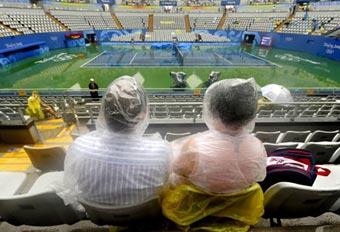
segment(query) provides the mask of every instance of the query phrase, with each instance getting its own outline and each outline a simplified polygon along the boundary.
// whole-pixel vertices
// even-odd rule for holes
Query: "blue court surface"
[[[243,51],[241,47],[229,46],[193,46],[189,48],[183,49],[176,46],[164,49],[155,49],[148,46],[120,46],[118,47],[110,47],[82,65],[82,67],[101,67],[134,66],[190,66],[222,66],[226,67],[241,66],[273,66],[275,64],[265,59]]]

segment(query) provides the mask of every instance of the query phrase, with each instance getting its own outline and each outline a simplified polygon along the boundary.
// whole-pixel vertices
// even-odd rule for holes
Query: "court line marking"
[[[234,64],[220,55],[216,53],[214,53],[214,54],[223,60],[224,60],[230,64],[232,65]]]
[[[282,66],[268,60],[264,58],[254,55],[244,51],[241,51],[251,56],[266,62],[271,64],[280,68],[282,68]]]
[[[106,51],[103,51],[103,52],[99,54],[93,58],[86,62],[82,65],[79,67],[82,68],[91,62],[98,57],[104,54]]]
[[[131,65],[132,64],[134,60],[137,55],[137,51],[134,56],[132,58],[129,63]]]

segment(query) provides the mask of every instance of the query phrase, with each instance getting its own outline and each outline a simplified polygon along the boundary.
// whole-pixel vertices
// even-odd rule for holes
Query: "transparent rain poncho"
[[[102,100],[101,108],[97,122],[96,130],[78,138],[69,147],[65,161],[64,191],[60,191],[59,195],[63,198],[66,204],[74,202],[81,198],[89,201],[119,207],[140,204],[152,198],[156,198],[168,177],[170,158],[170,147],[158,136],[142,137],[148,125],[148,104],[147,97],[141,85],[133,77],[123,76],[112,82]]]
[[[173,184],[190,183],[209,193],[229,193],[241,190],[250,186],[255,183],[264,179],[266,172],[266,153],[262,142],[250,134],[254,127],[255,123],[256,106],[257,98],[256,84],[254,79],[242,80],[244,79],[227,79],[215,83],[208,88],[204,98],[203,113],[204,120],[210,130],[177,140],[172,143],[173,154],[175,159],[173,163],[173,174],[171,179]]]
[[[127,76],[122,76],[108,86],[107,91],[102,100],[102,106],[97,120],[96,127],[97,131],[100,131],[104,133],[111,133],[128,134],[131,136],[139,136],[143,134],[148,126],[149,120],[149,116],[148,99],[140,83],[134,78]]]

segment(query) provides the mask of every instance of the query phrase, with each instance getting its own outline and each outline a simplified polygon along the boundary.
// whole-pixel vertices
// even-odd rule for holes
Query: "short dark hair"
[[[210,99],[209,106],[208,110],[214,115],[218,116],[221,120],[223,124],[227,126],[231,125],[238,128],[246,124],[255,118],[257,106],[257,92],[255,86],[250,82],[245,82],[242,84],[231,86],[226,86],[222,84],[217,84],[212,86],[213,90],[210,90]]]

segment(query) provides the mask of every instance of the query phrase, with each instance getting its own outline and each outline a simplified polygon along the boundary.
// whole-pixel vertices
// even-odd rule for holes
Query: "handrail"
[[[27,93],[25,94],[29,94],[33,91],[38,91],[40,95],[47,95],[51,96],[55,95],[58,96],[62,95],[66,96],[89,95],[89,91],[87,88],[83,88],[75,90],[74,89],[58,88],[35,88],[33,89],[25,89],[23,90]],[[321,88],[299,87],[288,88],[293,96],[302,95],[314,96],[325,95],[340,95],[340,88],[329,87]],[[186,93],[191,92],[192,94],[194,90],[199,90],[203,92],[207,89],[203,88],[190,89],[188,88],[183,89],[163,88],[145,88],[146,92],[150,93],[154,93],[165,92],[176,94],[180,94],[184,92]],[[19,96],[19,92],[24,89],[4,89],[0,89],[0,96]],[[106,88],[101,88],[98,91],[103,94],[106,90]]]

